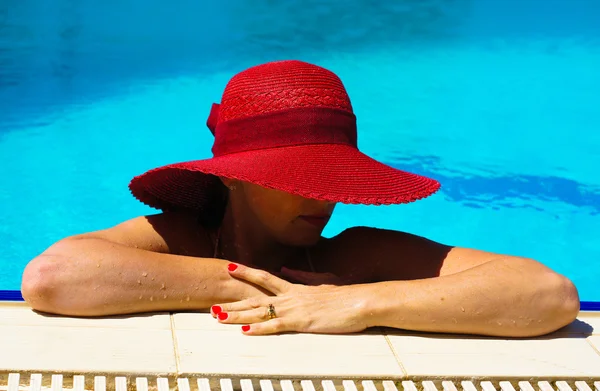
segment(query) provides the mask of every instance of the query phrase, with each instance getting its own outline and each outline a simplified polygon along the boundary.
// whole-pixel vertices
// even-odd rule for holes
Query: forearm
[[[77,239],[62,245],[68,249],[36,258],[27,267],[24,273],[22,290],[24,298],[35,310],[74,316],[96,316],[142,312],[199,309],[206,308],[215,303],[223,303],[261,294],[261,290],[245,282],[232,279],[226,271],[227,261],[209,258],[199,258],[158,253],[132,248],[100,239]]]
[[[368,299],[365,311],[369,325],[374,325],[421,331],[519,337],[542,335],[553,331],[571,322],[578,314],[579,302],[576,291],[571,282],[534,261],[514,259],[493,261],[456,274],[436,278],[408,281],[392,281],[366,285]]]

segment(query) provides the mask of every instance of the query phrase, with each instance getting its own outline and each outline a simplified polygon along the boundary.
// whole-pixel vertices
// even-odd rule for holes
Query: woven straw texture
[[[178,163],[156,168],[134,178],[129,185],[132,194],[147,205],[164,210],[182,208],[200,211],[207,209],[218,195],[218,176],[251,182],[267,188],[276,189],[308,198],[354,204],[394,204],[411,202],[432,195],[441,186],[435,180],[389,167],[361,153],[356,146],[356,127],[351,102],[341,80],[333,73],[318,66],[299,61],[282,61],[256,66],[235,75],[226,86],[221,103],[211,115],[216,115],[215,146],[227,153],[217,153],[210,159]]]

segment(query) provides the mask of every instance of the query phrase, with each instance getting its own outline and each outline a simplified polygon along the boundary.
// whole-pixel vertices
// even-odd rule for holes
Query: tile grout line
[[[397,353],[391,341],[388,337],[387,333],[383,332],[382,334],[392,352],[392,353],[398,364],[403,373],[403,378],[408,378],[408,374]]]
[[[585,338],[585,339],[588,344],[594,351],[596,353],[600,356],[600,348],[597,348],[591,341],[588,336],[588,338]]]
[[[177,341],[175,330],[174,314],[171,312],[169,313],[170,321],[171,331],[173,347],[174,355],[175,355],[176,375],[178,376],[180,375],[180,371],[179,364],[180,358]]]

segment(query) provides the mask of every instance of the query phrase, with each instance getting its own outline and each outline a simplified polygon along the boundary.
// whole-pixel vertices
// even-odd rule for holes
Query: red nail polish
[[[228,314],[225,312],[221,312],[217,315],[219,320],[226,320],[228,318]]]
[[[236,270],[238,267],[238,265],[232,263],[228,265],[228,270],[232,272]]]
[[[222,312],[222,308],[221,307],[217,305],[213,305],[211,308],[211,309],[213,313],[218,315],[218,314]]]
[[[245,325],[243,326],[242,327],[242,331],[244,332],[248,332],[250,329],[250,325]]]

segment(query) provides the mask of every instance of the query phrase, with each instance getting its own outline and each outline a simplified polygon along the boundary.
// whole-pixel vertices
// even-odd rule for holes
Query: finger
[[[230,274],[235,277],[245,280],[268,290],[276,295],[278,295],[287,291],[291,285],[290,283],[273,275],[270,273],[263,270],[255,269],[238,264],[231,263],[228,267]]]
[[[267,307],[263,308],[257,308],[249,310],[242,311],[222,312],[217,315],[217,318],[220,323],[231,324],[248,324],[262,322],[269,319],[267,313]]]
[[[242,330],[243,334],[248,335],[265,335],[279,333],[287,331],[292,331],[285,321],[280,318],[276,318],[264,322],[249,324],[242,326]]]

